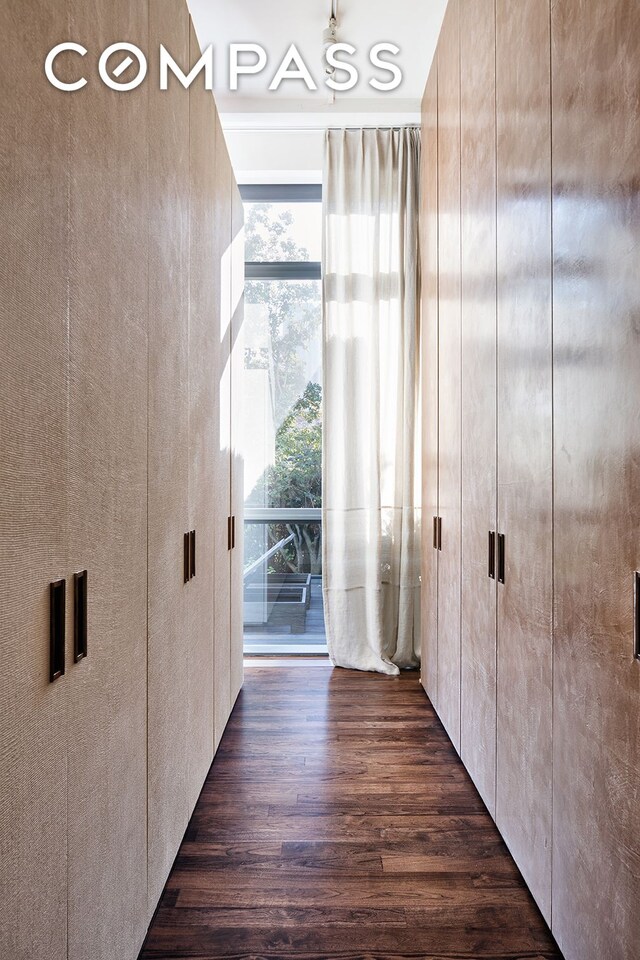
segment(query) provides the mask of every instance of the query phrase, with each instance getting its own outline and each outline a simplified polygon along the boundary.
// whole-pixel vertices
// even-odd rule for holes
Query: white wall
[[[225,137],[238,183],[320,183],[322,178],[324,131],[318,129],[256,130],[225,129]]]

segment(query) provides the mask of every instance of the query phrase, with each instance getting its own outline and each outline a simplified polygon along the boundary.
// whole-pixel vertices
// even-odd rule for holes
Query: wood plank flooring
[[[190,824],[143,949],[140,960],[179,958],[298,958],[464,960],[561,960],[561,956],[497,831],[413,672],[397,678],[300,664],[296,666],[251,667]]]

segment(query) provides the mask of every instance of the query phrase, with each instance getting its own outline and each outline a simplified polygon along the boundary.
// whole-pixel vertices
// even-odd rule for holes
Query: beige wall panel
[[[438,50],[438,110],[439,272],[439,461],[439,513],[442,519],[442,548],[438,562],[438,709],[439,715],[456,749],[460,749],[460,665],[461,496],[461,361],[460,206],[460,91],[459,0],[450,0],[445,17]]]
[[[230,704],[234,704],[243,682],[243,620],[244,506],[244,469],[241,428],[243,421],[244,377],[244,336],[243,331],[244,309],[244,209],[240,194],[232,174],[231,293],[232,329],[232,390],[231,433],[232,441],[231,480],[232,513],[235,518],[235,545],[231,555],[231,597]]]
[[[228,545],[228,518],[231,514],[231,358],[232,333],[231,318],[231,257],[232,173],[222,129],[216,115],[216,201],[215,240],[220,273],[217,284],[217,370],[216,381],[219,397],[214,495],[215,591],[214,611],[215,615],[214,636],[214,741],[217,748],[230,713],[231,613],[231,560]]]
[[[567,960],[636,960],[640,947],[640,843],[638,829],[640,786],[640,664],[633,656],[633,573],[640,568],[640,274],[637,263],[640,240],[640,117],[637,104],[640,85],[640,18],[635,0],[559,0],[552,5],[553,118],[555,505],[554,789],[553,930]]]
[[[437,706],[438,552],[434,547],[433,518],[438,516],[438,125],[438,83],[436,58],[427,83],[422,104],[421,203],[422,326],[421,364],[422,372],[422,512],[421,663],[421,682],[432,703]]]
[[[146,805],[147,793],[147,281],[148,206],[147,201],[148,102],[145,85],[127,94],[110,90],[95,78],[95,60],[107,44],[121,37],[144,48],[148,40],[147,6],[119,0],[73,1],[69,31],[90,49],[85,65],[92,82],[72,98],[70,211],[71,223],[70,330],[70,462],[69,473],[71,570],[88,569],[88,657],[73,668],[69,690],[69,957],[73,960],[128,960],[136,956],[147,925]]]
[[[215,537],[214,496],[216,460],[217,420],[219,416],[219,398],[216,381],[216,369],[218,354],[217,331],[217,292],[218,270],[216,262],[216,178],[218,174],[215,158],[216,112],[212,93],[205,90],[201,78],[189,91],[190,119],[190,198],[191,214],[190,247],[189,428],[190,498],[190,528],[196,530],[196,575],[189,585],[188,768],[188,796],[190,811],[194,806],[214,754],[214,575]],[[190,61],[194,63],[200,58],[200,49],[192,26],[190,32]],[[223,565],[227,561],[226,552],[222,556]]]
[[[549,0],[497,0],[498,312],[498,524],[506,539],[506,584],[498,584],[498,677],[496,821],[547,921],[551,911],[552,632],[552,466],[551,181]]]
[[[489,531],[496,531],[496,132],[495,101],[495,0],[460,0],[461,75],[462,331],[462,630],[461,699],[461,756],[490,812],[495,813],[496,697],[496,581],[488,576]]]
[[[0,568],[3,595],[0,607],[0,654],[3,666],[0,678],[0,956],[13,960],[61,960],[66,957],[66,846],[67,828],[66,723],[69,674],[49,684],[49,583],[68,574],[67,503],[68,434],[67,429],[67,208],[68,98],[46,82],[42,67],[47,52],[59,39],[60,22],[66,22],[66,3],[4,3],[0,7],[0,31],[5,55],[0,64],[2,138],[0,142],[0,217],[3,227],[3,255],[0,259]]]
[[[174,79],[163,93],[155,82],[148,83],[149,111],[149,377],[148,470],[148,863],[149,917],[154,910],[187,825],[190,810],[187,769],[191,740],[189,692],[191,657],[191,637],[187,627],[193,584],[183,583],[183,535],[189,528],[189,193],[189,93]],[[171,38],[171,53],[185,68],[189,57],[189,15],[183,0],[154,0],[149,6],[149,44],[152,78],[157,73],[159,44]]]

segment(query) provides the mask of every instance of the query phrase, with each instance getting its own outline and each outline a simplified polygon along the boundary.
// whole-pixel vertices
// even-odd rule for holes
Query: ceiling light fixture
[[[335,67],[329,65],[326,58],[327,52],[337,41],[337,12],[336,8],[337,4],[337,0],[332,0],[329,19],[328,26],[323,32],[323,54],[325,74],[331,78],[335,72]],[[328,98],[329,105],[335,103],[335,92],[330,90]]]

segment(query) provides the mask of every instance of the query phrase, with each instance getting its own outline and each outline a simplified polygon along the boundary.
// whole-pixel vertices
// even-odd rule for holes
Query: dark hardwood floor
[[[426,960],[497,958],[562,958],[496,829],[413,673],[396,678],[311,665],[248,668],[243,688],[197,806],[141,954],[141,960],[164,958],[342,958],[422,958]]]

